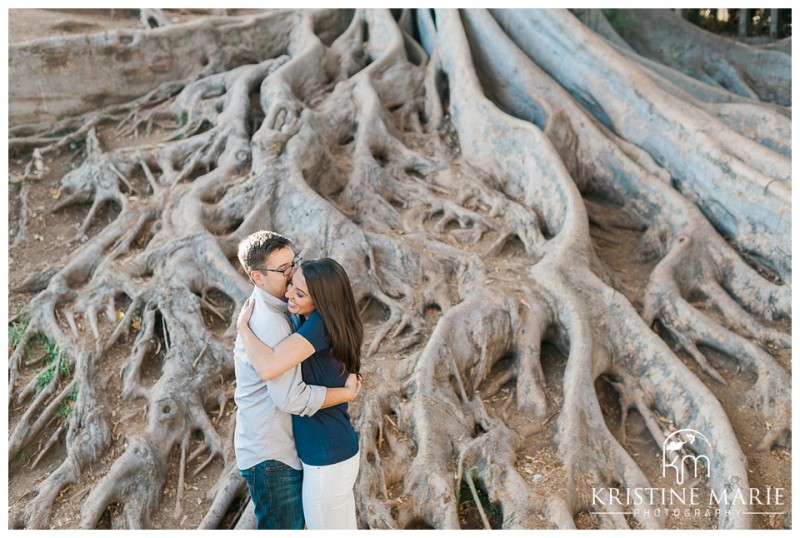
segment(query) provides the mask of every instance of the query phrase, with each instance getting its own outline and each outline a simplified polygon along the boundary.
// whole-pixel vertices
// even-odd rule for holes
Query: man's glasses
[[[300,266],[303,260],[302,256],[296,256],[292,262],[292,263],[283,268],[273,269],[264,269],[258,271],[265,272],[272,272],[281,273],[285,275],[291,270]]]

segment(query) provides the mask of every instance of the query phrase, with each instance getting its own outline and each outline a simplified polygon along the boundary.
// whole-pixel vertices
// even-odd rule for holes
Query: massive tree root
[[[41,151],[57,153],[76,139],[85,143],[85,160],[62,179],[60,208],[90,203],[66,263],[55,263],[16,284],[32,297],[16,318],[29,320],[10,361],[9,402],[25,409],[11,420],[9,458],[39,445],[46,452],[66,430],[64,462],[40,484],[28,506],[13,517],[15,527],[46,528],[57,497],[93,464],[107,467],[82,500],[80,527],[93,528],[106,517],[114,528],[150,528],[168,480],[177,479],[176,517],[180,516],[184,476],[209,472],[211,462],[220,462],[201,527],[214,528],[241,506],[247,491],[234,465],[228,404],[235,316],[250,287],[235,261],[237,242],[256,229],[274,229],[293,238],[304,257],[333,256],[349,271],[367,328],[365,386],[352,412],[361,438],[362,463],[356,490],[360,526],[372,528],[462,527],[464,496],[473,498],[483,525],[507,528],[576,527],[588,512],[602,528],[673,526],[656,501],[627,518],[610,507],[609,488],[652,488],[655,477],[627,447],[627,416],[640,415],[646,440],[659,448],[674,429],[692,428],[713,439],[707,487],[718,493],[748,486],[747,461],[724,407],[709,386],[728,382],[708,355],[709,348],[730,358],[753,379],[746,398],[769,425],[762,433],[761,450],[786,443],[790,432],[790,382],[774,353],[791,345],[773,321],[791,317],[789,155],[774,143],[788,126],[780,119],[750,138],[743,133],[748,111],[781,119],[787,110],[719,89],[699,91],[703,84],[639,56],[617,37],[611,45],[567,12],[414,11],[343,11],[280,13],[282,43],[254,59],[209,58],[210,67],[193,77],[164,84],[132,102],[69,124],[67,135],[53,135],[42,125],[17,130],[10,146],[30,153],[29,179],[43,174]],[[118,372],[120,397],[146,408],[142,429],[113,438],[102,366],[116,349],[127,356]],[[23,350],[39,333],[54,340],[61,352],[57,374],[40,390]],[[552,487],[544,494],[519,467],[529,443],[554,447]],[[621,242],[620,229],[640,236],[642,277],[632,279],[601,253]],[[727,498],[712,526],[745,529],[756,525],[741,499]],[[608,425],[596,388],[605,379],[619,396],[622,432]],[[109,122],[119,133],[164,132],[159,142],[107,149]],[[54,435],[49,430],[61,402],[78,391],[74,407]],[[115,222],[97,227],[97,214],[111,206]],[[723,121],[722,106],[736,107],[737,120]]]
[[[791,105],[791,56],[778,51],[759,49],[718,37],[693,25],[670,10],[627,10],[626,14],[631,30],[625,32],[625,39],[634,49],[663,64],[676,68],[703,82],[724,87],[734,93],[784,105]]]

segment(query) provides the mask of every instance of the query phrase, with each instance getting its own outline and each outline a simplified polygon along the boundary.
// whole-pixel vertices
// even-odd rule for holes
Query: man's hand
[[[352,395],[349,399],[349,401],[354,400],[361,388],[362,381],[360,375],[351,373],[348,377],[344,388],[345,388],[351,391]]]
[[[361,376],[357,374],[350,374],[347,379],[344,387],[333,388],[327,387],[325,398],[320,409],[326,408],[341,404],[345,404],[351,401],[356,397],[360,390],[362,382]]]

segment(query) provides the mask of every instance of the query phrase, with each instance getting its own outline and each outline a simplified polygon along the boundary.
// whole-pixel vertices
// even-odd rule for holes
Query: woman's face
[[[288,287],[286,297],[288,300],[288,309],[290,313],[299,315],[306,317],[316,309],[310,297],[304,276],[301,267],[295,270]]]

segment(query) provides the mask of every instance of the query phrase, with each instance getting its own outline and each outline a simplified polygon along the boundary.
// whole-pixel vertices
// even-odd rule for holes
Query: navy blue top
[[[346,403],[318,410],[313,416],[291,415],[297,451],[302,462],[308,465],[330,465],[344,461],[354,456],[358,451],[358,436],[350,421]],[[349,372],[342,372],[343,367],[341,362],[331,356],[331,345],[330,338],[319,313],[314,310],[296,332],[304,338],[313,346],[315,353],[301,363],[303,381],[308,385],[319,385],[329,387],[344,387]]]

